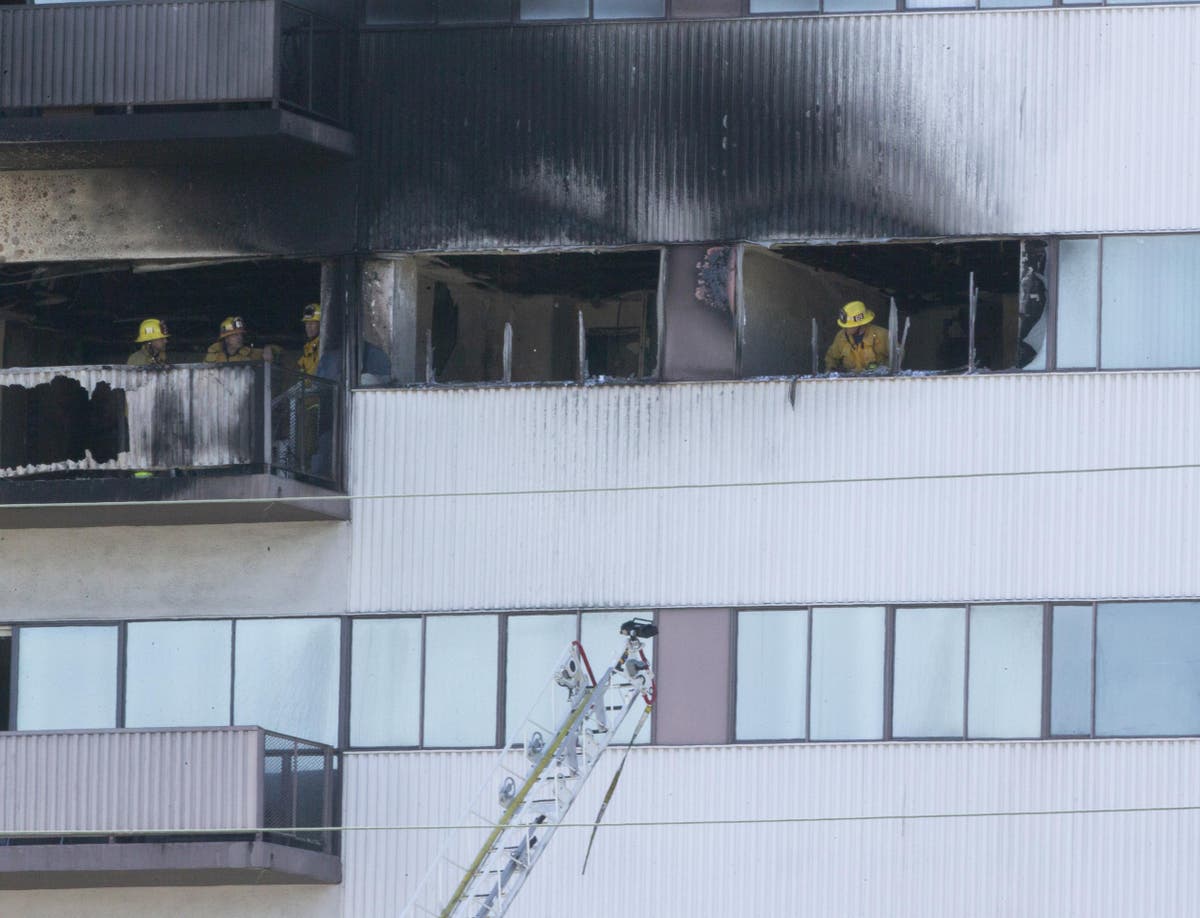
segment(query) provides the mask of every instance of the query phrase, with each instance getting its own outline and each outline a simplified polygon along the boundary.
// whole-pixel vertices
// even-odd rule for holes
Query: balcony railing
[[[159,2],[146,2],[0,7],[0,117],[19,118],[53,113],[106,115],[143,114],[161,115],[184,105],[189,114],[206,107],[230,117],[237,109],[287,109],[342,128],[348,123],[347,81],[350,37],[346,24],[322,13],[321,0],[178,0]],[[112,126],[107,118],[93,130],[111,140]],[[0,137],[7,133],[0,119]]]
[[[266,470],[335,488],[339,480],[340,397],[338,383],[262,363],[174,365],[160,368],[104,366],[0,369],[0,479],[94,476],[107,473],[145,477],[207,472]]]
[[[169,885],[218,881],[240,883],[275,882],[337,883],[340,879],[338,832],[328,830],[337,818],[337,773],[333,748],[251,727],[196,729],[21,732],[0,735],[0,888],[105,885]]]

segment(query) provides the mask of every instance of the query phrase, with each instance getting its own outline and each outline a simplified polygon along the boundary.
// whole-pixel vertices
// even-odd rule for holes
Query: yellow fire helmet
[[[321,305],[318,303],[312,303],[304,306],[302,317],[302,322],[321,321]]]
[[[231,316],[224,319],[220,325],[220,338],[224,338],[235,334],[244,333],[245,329],[245,324],[243,320],[240,316]]]
[[[836,323],[843,328],[853,328],[869,324],[874,320],[876,314],[861,301],[851,301],[842,307]]]
[[[166,324],[158,319],[151,318],[143,321],[140,326],[138,335],[135,340],[135,343],[144,343],[149,341],[168,338],[169,336]]]

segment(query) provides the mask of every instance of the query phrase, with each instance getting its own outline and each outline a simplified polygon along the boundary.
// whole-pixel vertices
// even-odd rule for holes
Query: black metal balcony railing
[[[335,812],[335,757],[331,747],[264,731],[263,815],[262,824],[266,840],[333,854],[338,853],[340,833],[329,831],[306,832],[301,829],[332,826]]]
[[[171,476],[222,471],[271,472],[336,489],[342,472],[339,452],[341,396],[338,383],[269,364],[188,364],[154,368],[111,366],[0,369],[0,481],[54,477],[137,476]]]
[[[37,115],[56,110],[92,109],[96,113],[164,112],[172,106],[287,108],[339,126],[346,126],[349,40],[346,25],[304,8],[304,0],[195,0],[152,2],[0,7],[0,117]]]

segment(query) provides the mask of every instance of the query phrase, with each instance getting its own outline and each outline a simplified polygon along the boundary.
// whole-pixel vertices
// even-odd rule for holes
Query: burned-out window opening
[[[877,370],[950,372],[1044,368],[1047,318],[1046,243],[1040,239],[959,242],[789,246],[771,250],[747,246],[743,267],[743,313],[740,320],[742,377],[821,374],[827,370],[826,354],[839,334],[846,334],[837,323],[840,307],[851,302],[863,302],[869,323],[885,329],[892,323],[891,306],[896,305],[896,328],[891,330],[890,365]],[[972,280],[975,286],[974,347],[972,351]]]
[[[362,326],[365,346],[392,351],[392,382],[470,383],[636,379],[653,378],[657,370],[659,250],[521,255],[449,255],[374,263],[367,273]],[[362,384],[383,384],[388,381],[363,375]],[[411,368],[408,379],[397,369],[406,362]]]
[[[152,263],[0,264],[0,478],[147,470],[177,471],[269,463],[281,470],[329,478],[333,471],[331,434],[337,383],[304,376],[314,366],[337,367],[321,337],[322,265],[318,262],[273,260],[188,266]],[[271,425],[262,430],[262,390],[269,385],[273,394]],[[271,450],[252,444],[255,437],[274,440]],[[268,355],[274,359],[270,374],[259,369]],[[307,306],[318,321],[304,321]]]

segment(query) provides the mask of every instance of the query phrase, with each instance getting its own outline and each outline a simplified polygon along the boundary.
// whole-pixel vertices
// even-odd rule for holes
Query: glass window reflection
[[[337,619],[306,618],[302,619],[244,620],[236,622],[234,720],[237,725],[258,725],[268,730],[332,745],[337,745],[340,627]]]
[[[435,747],[486,747],[496,745],[498,653],[499,624],[497,615],[464,615],[433,616],[426,620],[424,719],[424,745]]]
[[[965,669],[965,608],[914,608],[896,610],[893,706],[893,735],[899,737],[960,737],[963,733],[963,693]]]
[[[1104,238],[1102,249],[1101,361],[1105,368],[1163,368],[1200,366],[1200,311],[1179,308],[1172,313],[1169,333],[1161,321],[1154,321],[1147,312],[1147,304],[1191,303],[1200,287],[1200,235],[1162,235],[1158,236],[1114,236]]]
[[[1041,605],[972,606],[970,613],[970,657],[968,699],[968,736],[982,738],[1040,737],[1042,719],[1043,613]]]
[[[537,721],[537,729],[552,736],[566,712],[566,690],[551,682],[552,670],[576,635],[576,618],[574,614],[557,615],[511,615],[507,622],[506,673],[506,729],[508,742],[522,743],[524,739],[514,733],[528,716]]]
[[[593,18],[598,19],[649,18],[661,18],[665,16],[665,0],[593,0]]]
[[[1057,351],[1056,360],[1058,368],[1094,368],[1098,366],[1099,276],[1099,239],[1062,239],[1058,245],[1057,324]]]
[[[1060,605],[1053,608],[1052,638],[1051,713],[1050,733],[1056,736],[1085,736],[1091,734],[1093,611],[1090,605]]]
[[[885,610],[880,606],[812,609],[811,739],[877,739],[882,737],[885,639]]]
[[[754,740],[804,738],[806,731],[808,610],[768,610],[738,612],[737,642],[736,739]]]
[[[118,627],[114,626],[22,627],[18,633],[17,730],[97,729],[116,727]]]
[[[230,723],[232,647],[232,621],[172,621],[130,623],[127,632],[125,725],[131,727],[223,726]]]
[[[576,19],[583,19],[588,17],[588,0],[520,0],[520,19],[525,20]]]
[[[1096,638],[1096,696],[1095,727],[1097,736],[1180,735],[1200,734],[1200,603],[1195,602],[1099,604],[1097,611]]]
[[[351,744],[358,746],[418,746],[420,741],[421,679],[421,619],[357,619],[353,622],[351,656]]]
[[[589,656],[591,664],[597,677],[614,662],[624,646],[624,639],[619,630],[623,623],[635,617],[654,619],[651,610],[631,610],[608,612],[586,612],[581,614],[580,623],[581,642]],[[614,735],[613,744],[628,743],[641,714],[640,707],[634,707],[622,726]],[[653,719],[652,714],[637,737],[637,744],[644,744],[650,741]],[[653,667],[654,661],[654,639],[643,641],[644,652]]]

